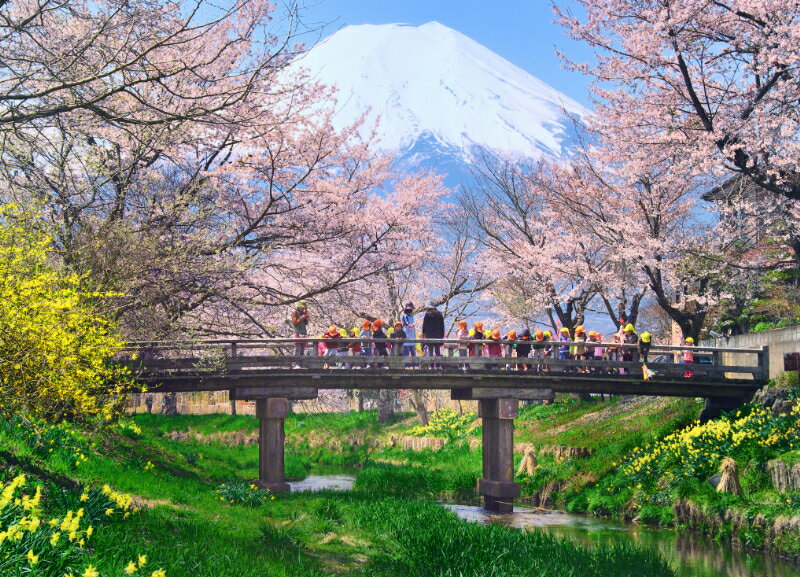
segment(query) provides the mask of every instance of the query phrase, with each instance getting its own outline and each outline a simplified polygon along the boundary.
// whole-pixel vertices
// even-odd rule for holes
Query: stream
[[[684,532],[561,512],[517,507],[512,514],[491,514],[479,507],[447,504],[448,508],[461,518],[472,522],[501,524],[513,528],[543,530],[560,538],[566,538],[586,546],[629,542],[643,548],[655,549],[675,570],[678,577],[800,577],[800,566],[773,556],[757,552],[749,552],[720,543],[692,532]]]
[[[559,538],[566,538],[587,546],[628,542],[644,548],[656,549],[676,571],[677,577],[800,577],[800,565],[758,552],[750,552],[715,542],[711,539],[691,532],[682,532],[562,512],[516,507],[512,514],[490,514],[480,507],[452,504],[443,504],[463,520],[481,523],[495,523],[514,528],[543,530]],[[351,490],[356,477],[351,473],[310,475],[301,481],[290,482],[292,491]]]

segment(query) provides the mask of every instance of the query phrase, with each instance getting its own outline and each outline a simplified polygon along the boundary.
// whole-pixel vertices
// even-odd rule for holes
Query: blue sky
[[[591,50],[572,41],[554,22],[550,0],[496,0],[492,2],[472,0],[306,0],[303,17],[304,25],[315,28],[322,27],[319,34],[323,39],[346,25],[404,23],[419,25],[432,21],[437,21],[466,35],[560,91],[585,105],[589,105],[586,78],[577,73],[564,70],[555,52],[556,47],[581,62],[591,58]],[[560,6],[574,6],[574,0],[556,0]],[[313,36],[308,36],[305,42],[314,42]]]

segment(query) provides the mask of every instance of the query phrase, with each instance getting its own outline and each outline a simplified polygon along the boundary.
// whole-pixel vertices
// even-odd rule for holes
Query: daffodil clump
[[[132,439],[140,439],[142,436],[142,429],[135,423],[133,421],[121,419],[114,424],[113,428],[117,430],[122,435]]]
[[[460,441],[466,438],[473,426],[476,417],[474,413],[468,413],[460,414],[450,409],[444,408],[436,411],[430,415],[428,426],[417,426],[410,429],[407,434],[414,436],[425,436],[444,437],[450,442],[455,442]]]
[[[56,267],[50,239],[43,231],[35,216],[14,205],[1,205],[0,210],[0,357],[0,416],[24,413],[55,422],[66,416],[77,418],[95,415],[111,420],[121,406],[116,400],[131,384],[126,371],[109,360],[124,344],[114,327],[96,311],[96,303],[113,295],[84,289],[84,278]]]
[[[114,518],[126,518],[135,510],[130,496],[113,490],[107,485],[98,490],[84,490],[78,499],[78,506],[68,510],[63,515],[49,516],[43,510],[41,486],[31,487],[25,475],[18,475],[6,484],[0,484],[0,575],[6,576],[75,577],[105,577],[93,566],[88,546],[97,529]],[[152,577],[166,577],[162,569],[145,573],[146,556],[142,555],[127,565],[123,573],[129,575],[137,574]]]
[[[246,506],[257,507],[275,499],[275,495],[270,493],[268,490],[261,488],[254,484],[241,480],[234,480],[223,484],[216,490],[219,500],[224,503],[246,505]]]
[[[697,422],[654,443],[635,449],[630,456],[620,463],[614,463],[620,473],[613,478],[617,488],[630,487],[645,490],[649,487],[667,489],[676,485],[684,478],[707,478],[717,473],[724,457],[732,457],[740,461],[752,459],[764,461],[781,453],[800,446],[800,405],[796,405],[790,415],[777,415],[760,405],[750,404],[735,412],[702,424]]]

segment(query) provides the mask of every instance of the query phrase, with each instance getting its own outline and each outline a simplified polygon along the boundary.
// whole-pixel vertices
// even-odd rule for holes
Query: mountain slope
[[[337,32],[310,50],[299,62],[318,80],[338,88],[338,106],[336,122],[343,126],[359,117],[365,110],[371,109],[370,121],[380,121],[378,132],[382,149],[403,154],[412,153],[418,161],[438,154],[455,155],[468,164],[476,147],[486,147],[514,157],[564,156],[574,136],[571,117],[579,118],[589,112],[581,105],[462,34],[433,21],[419,27],[401,24],[349,26]]]

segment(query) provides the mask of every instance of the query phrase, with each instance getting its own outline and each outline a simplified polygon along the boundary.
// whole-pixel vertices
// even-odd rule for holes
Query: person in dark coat
[[[429,301],[426,305],[426,312],[423,318],[422,331],[428,339],[443,339],[445,335],[445,327],[443,315],[438,310],[433,302]],[[430,345],[430,356],[441,356],[441,344],[434,344]]]
[[[530,330],[526,328],[522,333],[520,339],[516,344],[517,356],[519,358],[529,358],[532,348],[532,336]],[[518,365],[520,370],[525,371],[529,370],[530,366],[527,364]]]

